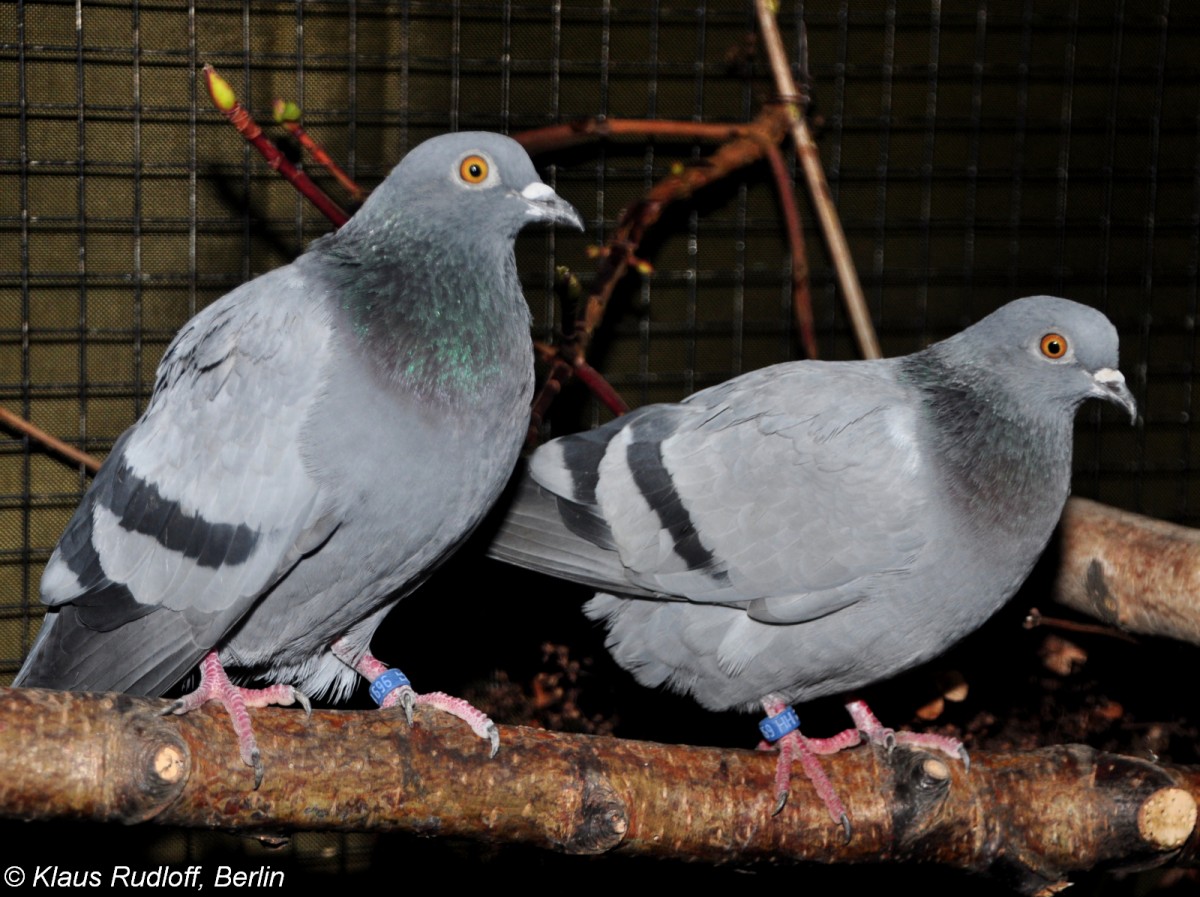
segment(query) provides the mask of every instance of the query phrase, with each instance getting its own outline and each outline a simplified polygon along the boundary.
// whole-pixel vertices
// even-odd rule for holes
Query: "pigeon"
[[[264,769],[246,708],[349,696],[361,675],[372,682],[372,697],[384,706],[428,703],[462,718],[497,751],[498,733],[490,720],[465,702],[442,694],[416,695],[406,677],[377,660],[368,649],[373,633],[393,606],[422,583],[466,539],[510,478],[527,431],[533,380],[530,319],[515,267],[514,238],[528,223],[545,222],[583,228],[578,212],[541,181],[522,146],[501,134],[467,132],[438,136],[413,148],[341,229],[317,240],[295,262],[247,282],[185,323],[161,360],[152,397],[140,419],[118,439],[48,562],[40,585],[46,618],[14,685],[160,696],[200,665],[200,686],[169,707],[181,713],[214,699],[226,705],[238,735],[241,756],[260,784]],[[233,685],[226,667],[243,683],[269,684],[256,690]]]
[[[1136,416],[1136,404],[1118,368],[1118,335],[1105,315],[1067,299],[1041,296],[1014,300],[960,333],[909,356],[869,361],[798,361],[755,370],[671,404],[648,405],[591,431],[553,440],[535,451],[488,553],[504,561],[581,583],[598,591],[584,611],[607,628],[606,645],[618,663],[644,685],[681,691],[712,711],[765,709],[764,737],[779,744],[775,812],[786,799],[793,756],[799,760],[834,819],[850,834],[848,814],[814,756],[868,740],[890,745],[900,742],[967,757],[955,739],[886,730],[859,699],[846,705],[856,726],[830,739],[803,739],[792,703],[855,690],[931,659],[983,623],[1020,587],[1052,534],[1070,489],[1073,416],[1087,397],[1105,398]]]

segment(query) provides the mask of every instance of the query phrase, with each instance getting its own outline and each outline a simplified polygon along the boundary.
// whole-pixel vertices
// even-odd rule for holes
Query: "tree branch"
[[[1125,631],[1169,637],[1200,644],[1200,530],[1191,529],[1074,497],[1067,504],[1060,526],[1061,558],[1056,585],[1055,600]]]
[[[272,708],[253,713],[267,770],[261,789],[254,791],[226,715],[210,706],[180,717],[160,715],[169,702],[118,695],[88,695],[28,689],[0,689],[0,764],[0,816],[23,819],[80,819],[228,828],[251,834],[289,830],[400,831],[472,838],[493,843],[522,843],[570,853],[621,853],[717,862],[929,862],[1001,876],[1029,894],[1061,884],[1068,874],[1104,865],[1195,863],[1199,843],[1195,829],[1200,770],[1161,765],[1072,745],[1024,753],[976,753],[969,768],[923,752],[861,747],[824,760],[852,815],[854,834],[848,843],[801,776],[783,813],[772,818],[774,754],[660,745],[503,726],[501,753],[490,761],[484,744],[457,721],[419,707],[413,729],[395,712],[303,712]]]

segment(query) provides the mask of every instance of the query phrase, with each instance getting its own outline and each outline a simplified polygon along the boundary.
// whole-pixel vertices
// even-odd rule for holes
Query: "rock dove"
[[[201,685],[170,708],[181,713],[214,698],[226,704],[257,788],[263,770],[246,707],[349,695],[360,674],[373,681],[372,694],[383,705],[429,703],[461,716],[496,748],[498,737],[491,721],[464,702],[442,695],[416,696],[401,673],[388,669],[369,653],[370,639],[385,615],[453,552],[478,523],[510,476],[527,430],[533,374],[529,315],[516,270],[513,239],[527,223],[554,222],[582,228],[579,214],[539,178],[525,150],[508,137],[475,131],[435,137],[413,149],[341,230],[318,239],[293,263],[252,280],[206,308],[183,327],[165,353],[147,411],[116,443],[49,561],[40,586],[47,617],[14,685],[161,695],[200,664]],[[246,682],[278,683],[256,691],[231,685],[226,666]]]
[[[681,403],[647,406],[589,432],[557,439],[538,449],[488,553],[502,560],[583,583],[599,591],[584,610],[608,628],[606,644],[619,664],[646,686],[668,686],[712,710],[764,708],[763,734],[781,745],[776,782],[777,810],[786,796],[793,753],[801,760],[834,819],[850,830],[845,810],[814,756],[858,743],[860,730],[874,741],[911,743],[958,753],[956,740],[884,730],[862,701],[847,705],[857,727],[828,740],[804,739],[789,703],[851,691],[928,660],[983,623],[1020,587],[1052,534],[1070,489],[1073,413],[1086,398],[1099,396],[1136,414],[1135,402],[1118,368],[1118,333],[1101,313],[1063,298],[1033,297],[1012,302],[953,337],[904,358],[846,362],[799,361],[761,369],[692,395]]]

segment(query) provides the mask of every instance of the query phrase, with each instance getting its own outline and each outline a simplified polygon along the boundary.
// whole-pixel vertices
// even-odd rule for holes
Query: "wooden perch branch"
[[[178,717],[160,715],[167,702],[120,695],[87,695],[27,689],[0,690],[1,814],[12,819],[62,818],[228,828],[248,833],[294,830],[397,831],[467,837],[495,843],[523,843],[570,853],[620,853],[738,863],[814,860],[829,862],[920,861],[997,874],[1030,894],[1061,882],[1068,874],[1100,865],[1194,863],[1199,842],[1195,828],[1200,772],[1071,746],[1018,754],[975,754],[970,768],[921,752],[860,748],[823,760],[849,808],[855,831],[848,844],[804,779],[798,776],[786,809],[772,818],[774,754],[659,745],[514,727],[502,728],[502,751],[490,761],[484,744],[456,721],[420,707],[411,730],[400,713],[318,711],[308,720],[301,712],[273,708],[253,713],[267,770],[261,789],[254,791],[224,711],[210,707]]]
[[[1069,501],[1060,524],[1061,560],[1056,585],[1056,600],[1080,612],[1130,632],[1169,637],[1200,644],[1200,531],[1105,506],[1085,499],[1074,498]]]

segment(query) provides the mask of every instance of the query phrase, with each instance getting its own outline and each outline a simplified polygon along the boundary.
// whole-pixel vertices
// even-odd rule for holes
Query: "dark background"
[[[755,48],[753,7],[744,2],[232,2],[11,2],[0,5],[0,404],[98,456],[145,408],[160,355],[183,321],[237,284],[288,261],[330,226],[251,151],[208,101],[198,68],[215,64],[265,127],[277,95],[300,103],[307,129],[368,188],[421,139],[453,129],[520,130],[587,116],[747,122],[775,92]],[[1122,332],[1122,365],[1142,411],[1133,429],[1114,412],[1086,406],[1077,422],[1075,493],[1193,526],[1200,516],[1194,425],[1198,262],[1200,258],[1200,8],[1175,1],[904,2],[784,2],[779,21],[797,62],[802,17],[807,25],[815,132],[885,354],[903,354],[956,331],[1014,297],[1040,293],[1062,294],[1105,310]],[[499,722],[537,721],[645,738],[750,747],[755,736],[749,718],[703,714],[681,699],[641,691],[613,666],[577,608],[583,593],[464,555],[397,611],[374,642],[418,683],[489,699]],[[741,172],[670,211],[642,247],[655,272],[623,282],[590,358],[632,404],[674,399],[752,368],[799,357],[791,314],[788,260],[774,188],[765,164]],[[1080,740],[1136,752],[1149,726],[1167,726],[1167,756],[1191,760],[1192,648],[1081,639],[1089,663],[1073,677],[1051,677],[1038,660],[1044,637],[1019,628],[1026,608],[1049,600],[1033,582],[1004,614],[947,659],[880,692],[878,709],[898,726],[934,693],[937,673],[961,668],[973,691],[943,722],[979,738]],[[584,213],[586,234],[531,232],[519,240],[519,261],[538,339],[551,339],[556,313],[549,285],[554,263],[593,271],[586,248],[607,238],[622,211],[675,164],[704,157],[711,146],[659,140],[590,145],[536,159],[545,179]],[[37,579],[89,478],[11,433],[0,434],[0,684],[15,672],[40,622]],[[14,851],[73,841],[134,865],[240,856],[257,866],[257,847],[222,835],[7,825]],[[290,872],[383,874],[420,859],[481,858],[481,848],[401,839],[301,835],[263,861]],[[799,183],[822,356],[849,359],[856,353],[812,213]],[[487,853],[480,873],[695,877],[705,869],[624,862],[599,864],[517,850]],[[608,415],[573,388],[556,405],[555,432],[590,426]],[[570,685],[560,701],[538,717],[524,704],[537,682]],[[1070,724],[1105,700],[1125,711],[1110,730]],[[805,882],[864,882],[868,872],[804,870]],[[831,730],[845,723],[835,702],[804,715]],[[963,879],[923,870],[902,874],[956,888]],[[306,169],[339,200],[345,197],[320,169]]]

